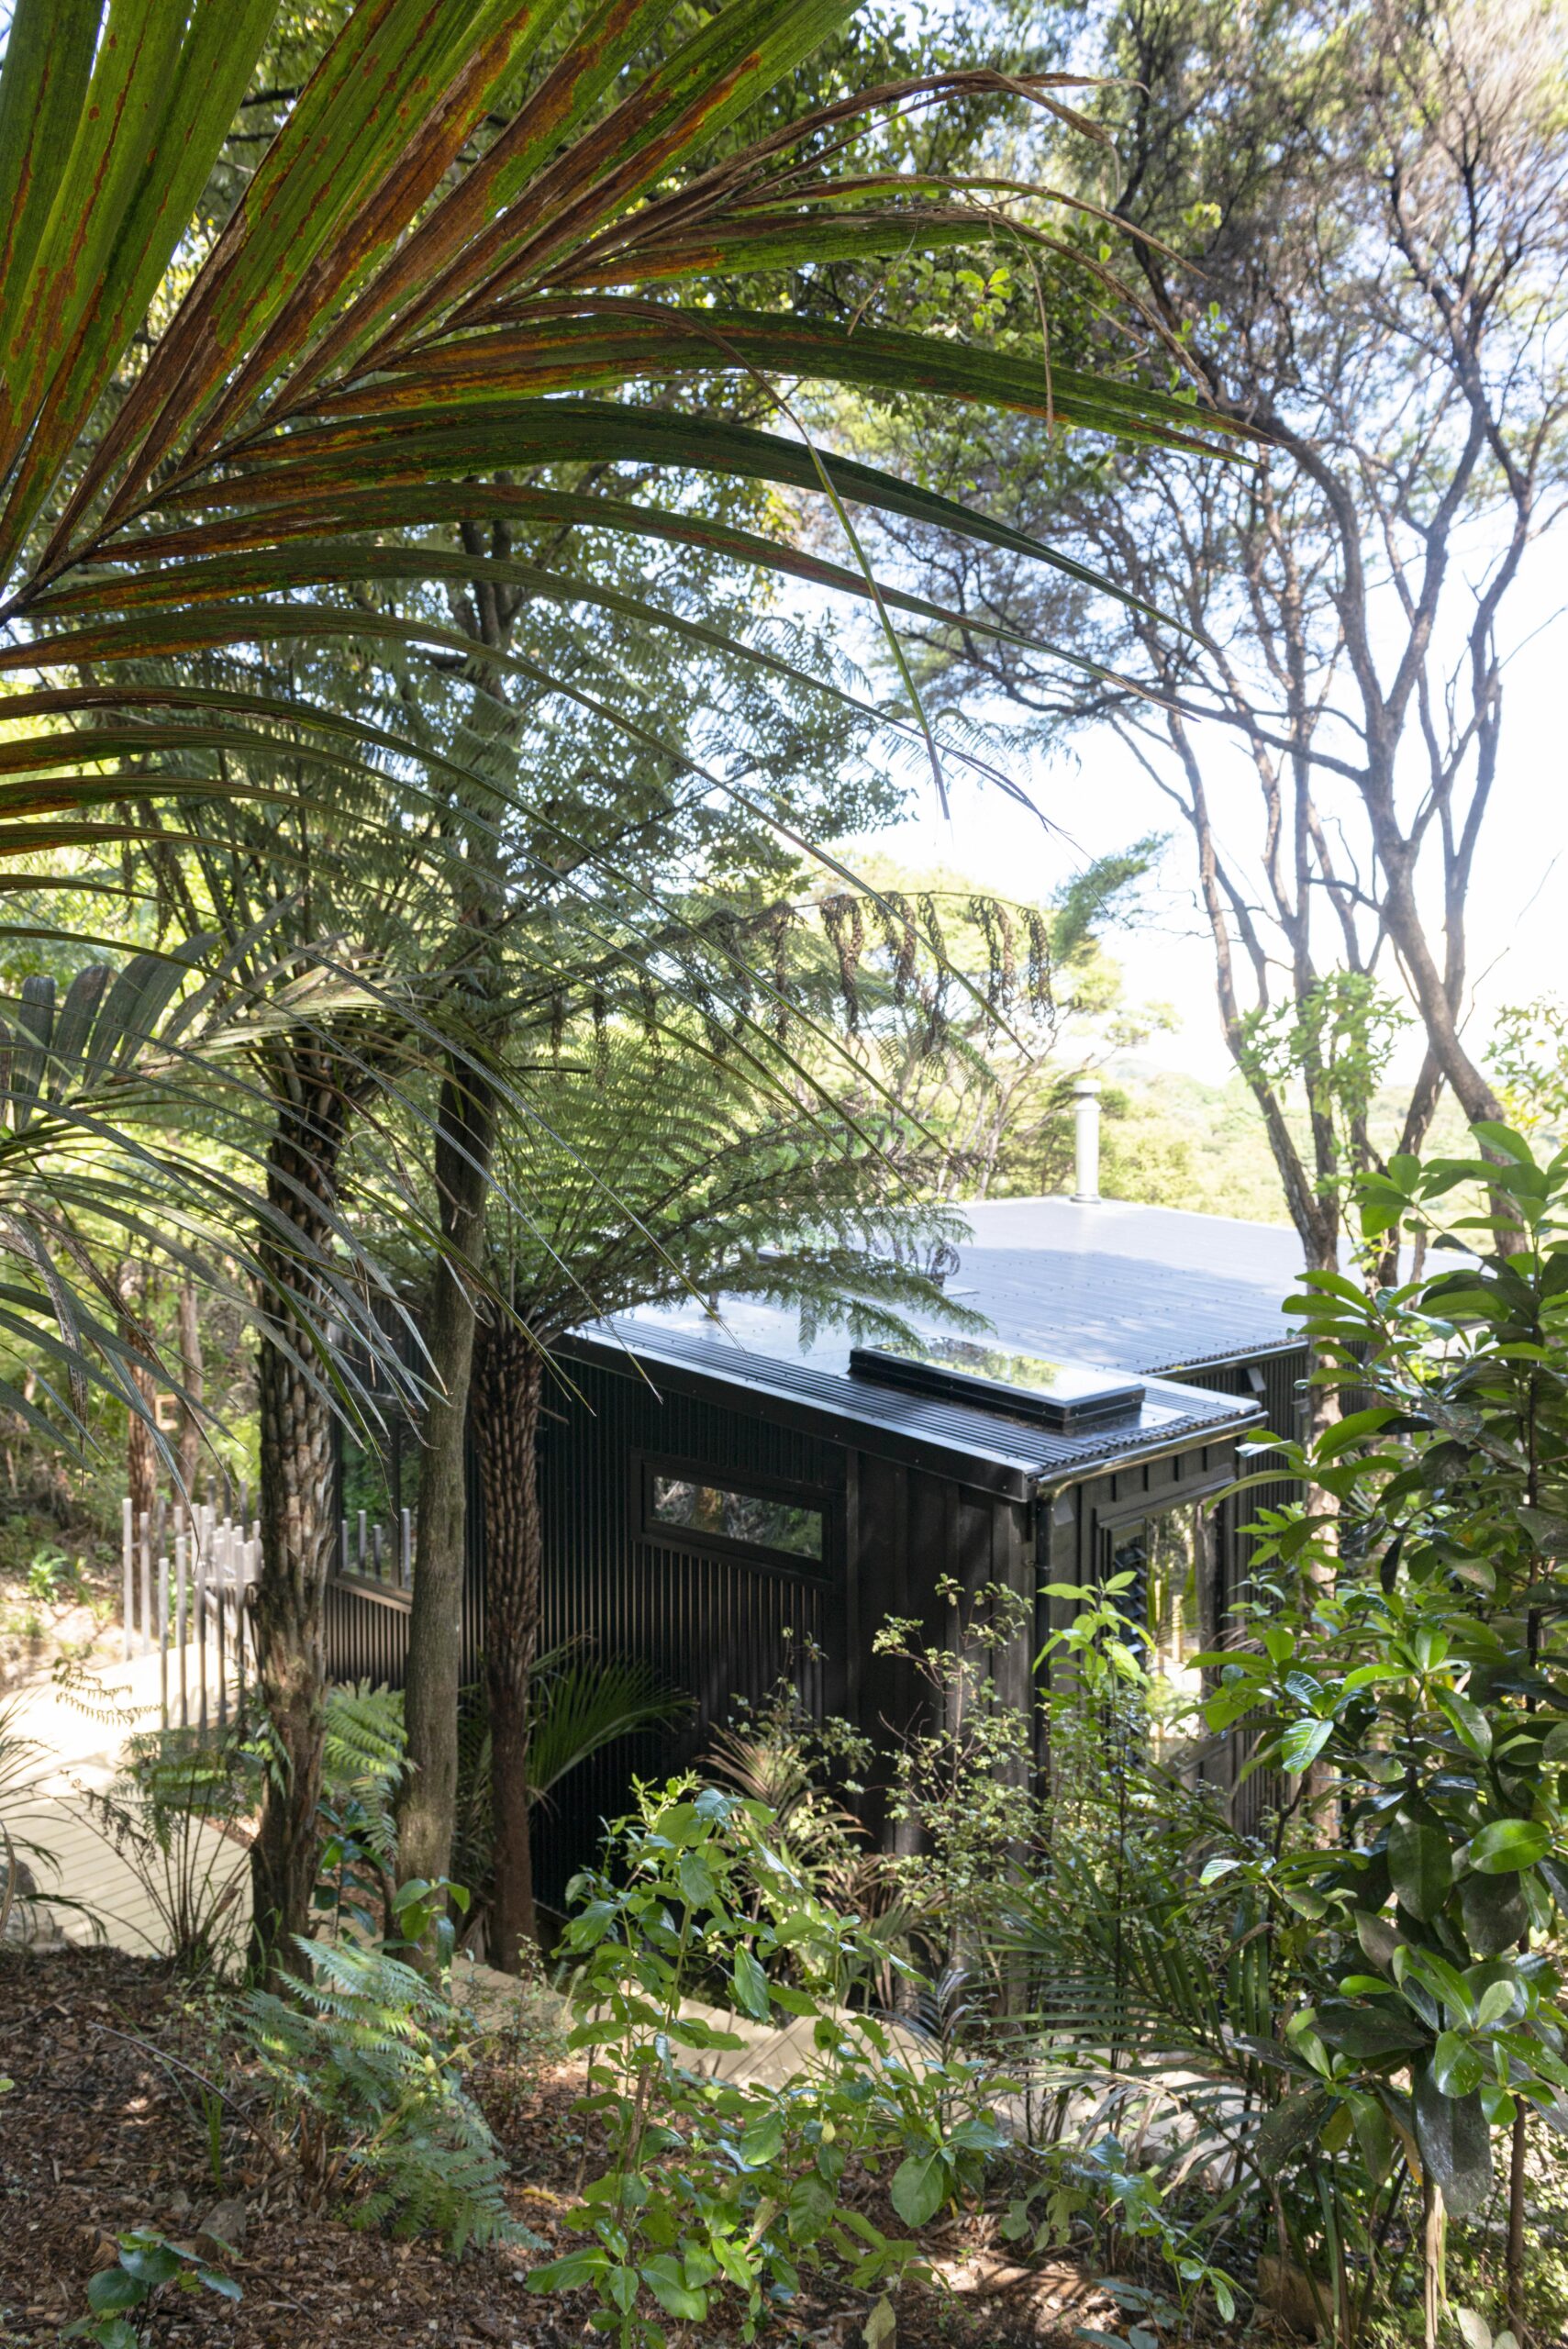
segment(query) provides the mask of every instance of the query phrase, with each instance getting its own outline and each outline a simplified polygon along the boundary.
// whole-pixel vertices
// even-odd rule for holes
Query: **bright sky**
[[[1216,1008],[1211,950],[1194,894],[1190,835],[1175,831],[1182,819],[1108,729],[1080,736],[1075,752],[1018,774],[1052,829],[1048,829],[999,792],[951,777],[952,819],[943,822],[929,782],[915,796],[916,813],[896,829],[876,835],[875,846],[911,864],[944,863],[1011,898],[1042,896],[1081,863],[1156,829],[1176,832],[1148,899],[1148,920],[1111,941],[1126,974],[1129,997],[1171,1003],[1181,1022],[1175,1033],[1155,1039],[1141,1058],[1218,1083],[1232,1074]],[[1518,647],[1507,668],[1500,772],[1477,863],[1470,911],[1473,1029],[1485,1030],[1497,1005],[1568,993],[1568,626],[1562,568],[1568,525],[1536,552],[1510,613],[1507,640]],[[1228,837],[1245,849],[1258,837],[1257,791],[1233,748],[1216,742],[1210,785]],[[1412,1035],[1396,1063],[1396,1075],[1412,1069],[1420,1052]]]

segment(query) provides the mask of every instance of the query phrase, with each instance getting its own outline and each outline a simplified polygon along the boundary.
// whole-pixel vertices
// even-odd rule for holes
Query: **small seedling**
[[[128,2311],[148,2310],[155,2296],[169,2287],[188,2295],[208,2290],[231,2302],[241,2299],[240,2287],[198,2254],[171,2242],[156,2230],[136,2230],[119,2236],[117,2264],[95,2275],[88,2285],[89,2313],[64,2328],[61,2339],[83,2339],[96,2344],[96,2349],[139,2349],[143,2334]]]

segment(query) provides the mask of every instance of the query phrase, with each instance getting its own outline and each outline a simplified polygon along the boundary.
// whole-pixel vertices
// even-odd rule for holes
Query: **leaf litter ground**
[[[149,1962],[95,1948],[37,1958],[0,1952],[0,2075],[16,2085],[0,2098],[0,2349],[39,2349],[84,2310],[87,2279],[114,2258],[114,2237],[137,2225],[191,2241],[219,2202],[244,2204],[242,2233],[229,2269],[245,2294],[238,2308],[194,2299],[160,2310],[153,2337],[170,2349],[377,2349],[430,2340],[444,2349],[575,2349],[588,2340],[586,2299],[545,2299],[526,2288],[529,2254],[491,2250],[451,2264],[436,2246],[353,2228],[341,2210],[304,2208],[295,2177],[260,2154],[242,2120],[225,2126],[219,2184],[197,2083],[178,2069],[180,2059],[209,2072],[214,2058],[172,1984]],[[908,2287],[899,2299],[897,2349],[1066,2349],[1077,2325],[1109,2329],[1113,2304],[1068,2262],[1024,2270],[995,2238],[994,2220],[983,2214],[928,2229],[921,2245],[949,2287]],[[489,2046],[471,2082],[508,2154],[514,2210],[556,2255],[575,2241],[562,2224],[586,2151],[573,2103],[582,2086],[580,2072],[505,2035]],[[762,2336],[767,2344],[855,2349],[870,2308],[863,2296],[813,2288]],[[671,2349],[728,2349],[740,2333],[715,2323],[670,2327]],[[224,2091],[241,2106],[250,2091],[229,2050],[222,2058]],[[876,2183],[862,2177],[852,2190],[877,2216]]]

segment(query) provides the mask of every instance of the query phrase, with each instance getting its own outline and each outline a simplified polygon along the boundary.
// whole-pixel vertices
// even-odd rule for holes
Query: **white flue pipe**
[[[1072,1088],[1075,1108],[1075,1188],[1073,1196],[1075,1203],[1099,1204],[1100,1112],[1099,1085],[1095,1080],[1086,1078],[1079,1080]]]

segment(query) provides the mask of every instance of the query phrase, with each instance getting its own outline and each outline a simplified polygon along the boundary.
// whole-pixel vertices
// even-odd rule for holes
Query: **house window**
[[[826,1513],[817,1499],[788,1491],[766,1492],[738,1486],[709,1473],[645,1463],[644,1533],[653,1538],[673,1535],[697,1546],[765,1554],[805,1570],[821,1566],[825,1557]]]
[[[1143,1661],[1160,1686],[1155,1725],[1161,1739],[1191,1728],[1192,1710],[1203,1695],[1203,1674],[1190,1659],[1216,1642],[1219,1526],[1217,1503],[1206,1498],[1106,1529],[1105,1571],[1113,1576],[1130,1575],[1132,1581],[1117,1595],[1117,1606],[1142,1632]]]

